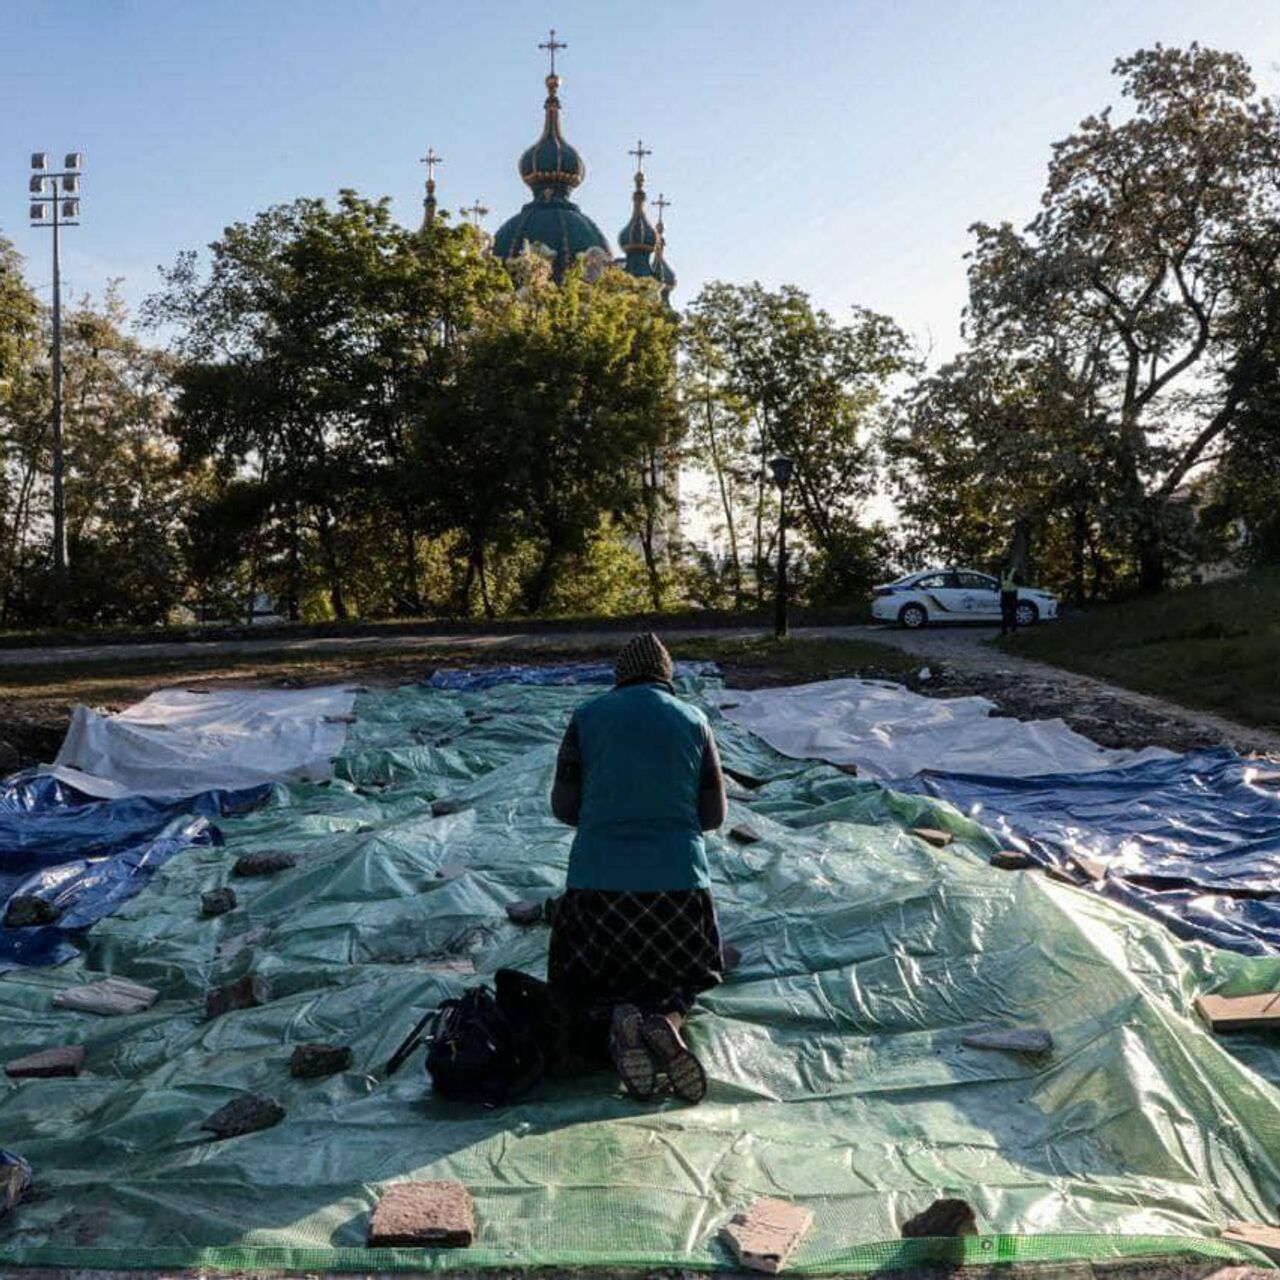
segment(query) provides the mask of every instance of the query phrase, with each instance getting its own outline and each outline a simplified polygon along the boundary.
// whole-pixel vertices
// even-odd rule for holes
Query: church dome
[[[558,96],[560,78],[553,73],[546,78],[548,93],[545,103],[544,128],[541,137],[521,155],[518,166],[521,178],[537,195],[542,187],[562,188],[566,192],[578,186],[585,179],[586,167],[579,151],[563,138],[560,122],[560,104]]]
[[[658,245],[658,234],[648,219],[645,210],[645,197],[643,173],[637,172],[635,179],[635,190],[633,194],[633,208],[631,217],[619,233],[618,242],[624,253],[629,255],[651,253]]]

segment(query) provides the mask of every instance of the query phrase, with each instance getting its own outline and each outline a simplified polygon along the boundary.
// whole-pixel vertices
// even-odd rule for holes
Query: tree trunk
[[[406,613],[411,616],[421,616],[423,612],[423,603],[419,588],[419,569],[416,525],[411,511],[405,510],[402,515],[403,523],[402,531],[404,540],[404,569],[405,579],[402,585],[402,605]]]
[[[292,623],[300,620],[301,568],[300,555],[301,523],[299,505],[294,502],[289,520],[289,582],[288,617]]]
[[[487,619],[492,619],[497,615],[490,596],[487,578],[487,569],[484,543],[482,539],[475,544],[474,558],[477,577],[479,584],[484,614]]]
[[[1072,523],[1072,599],[1078,607],[1085,603],[1085,551],[1088,534],[1088,514],[1084,508],[1078,508],[1073,512]]]
[[[712,461],[725,519],[726,532],[729,544],[730,563],[733,577],[734,607],[740,610],[743,604],[743,582],[736,527],[731,497],[714,424],[714,412],[710,390],[704,398],[704,411]]]
[[[1032,528],[1030,518],[1020,515],[1015,521],[1009,555],[1011,563],[1024,581],[1029,581],[1029,572]]]
[[[524,592],[525,613],[536,614],[542,610],[553,580],[555,567],[561,553],[561,549],[554,535],[547,542],[537,569],[526,585]]]
[[[334,540],[332,522],[328,511],[322,507],[317,509],[317,532],[327,579],[331,605],[336,619],[344,622],[349,616],[342,585],[340,567]]]

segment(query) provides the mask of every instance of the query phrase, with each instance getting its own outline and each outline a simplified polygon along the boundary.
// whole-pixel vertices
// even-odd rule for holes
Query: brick
[[[211,1115],[202,1124],[200,1128],[212,1132],[219,1140],[259,1131],[273,1126],[285,1117],[285,1110],[278,1101],[266,1095],[255,1093],[248,1093],[230,1102]]]
[[[1228,1032],[1260,1027],[1280,1028],[1280,991],[1240,996],[1202,995],[1195,1000],[1196,1011],[1215,1032]]]
[[[319,1043],[296,1046],[290,1060],[290,1072],[293,1077],[305,1079],[325,1077],[348,1070],[353,1064],[353,1052],[350,1046]]]
[[[1222,1234],[1222,1239],[1251,1246],[1266,1254],[1275,1261],[1280,1261],[1280,1228],[1271,1225],[1241,1221],[1230,1221]]]
[[[154,1004],[160,993],[155,989],[115,977],[88,984],[64,989],[53,996],[53,1004],[60,1008],[109,1016],[133,1014],[144,1011]]]
[[[924,1210],[903,1224],[901,1232],[903,1238],[923,1238],[950,1237],[979,1234],[974,1209],[965,1200],[954,1198],[945,1198],[935,1201]]]
[[[201,913],[207,917],[214,917],[232,911],[237,905],[237,897],[234,889],[226,886],[203,892],[201,896]]]
[[[247,975],[237,980],[208,990],[206,997],[206,1016],[211,1019],[232,1011],[256,1007],[269,1002],[271,998],[270,982],[262,976]]]
[[[813,1210],[771,1198],[758,1198],[745,1213],[736,1215],[720,1232],[741,1266],[770,1274],[778,1274],[813,1223]]]
[[[1078,877],[1067,870],[1052,864],[1044,865],[1044,872],[1047,877],[1057,882],[1071,885],[1078,886]]]
[[[281,852],[263,852],[243,855],[237,859],[232,868],[232,874],[242,877],[250,877],[272,874],[295,867],[300,860],[297,854]]]
[[[1003,870],[1020,870],[1027,869],[1034,865],[1034,860],[1026,853],[1016,850],[1002,850],[993,854],[990,859],[990,865]]]
[[[45,1078],[78,1076],[83,1066],[86,1052],[84,1045],[67,1045],[44,1050],[8,1062],[5,1067],[6,1074],[13,1078]]]
[[[1031,1054],[1047,1054],[1053,1050],[1052,1036],[1048,1031],[1038,1028],[1022,1029],[987,1028],[962,1035],[961,1044],[965,1047],[988,1050],[1000,1050]]]
[[[33,895],[14,895],[9,900],[5,913],[3,923],[6,928],[22,928],[46,926],[55,923],[61,913],[52,903]]]
[[[949,832],[938,829],[923,827],[914,827],[910,829],[910,833],[920,839],[936,847],[946,847],[953,839],[953,835]]]
[[[759,842],[764,838],[755,829],[745,824],[739,824],[729,830],[729,837],[737,843],[748,845]]]
[[[1108,871],[1106,865],[1098,860],[1079,854],[1073,854],[1070,858],[1072,865],[1091,882],[1099,883],[1107,878]]]
[[[371,1216],[367,1239],[369,1247],[408,1246],[413,1247],[465,1248],[472,1244],[476,1233],[474,1202],[468,1190],[456,1181],[400,1182],[389,1187],[380,1198]]]
[[[1280,787],[1280,770],[1276,771],[1265,771],[1254,774],[1251,780],[1254,785],[1273,787]]]
[[[858,768],[856,764],[850,763],[842,763],[835,766],[839,771],[849,776],[854,777],[858,777]]]

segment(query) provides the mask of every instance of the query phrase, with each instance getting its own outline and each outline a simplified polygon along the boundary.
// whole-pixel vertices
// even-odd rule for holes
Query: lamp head
[[[794,463],[793,459],[784,455],[780,455],[771,459],[769,463],[772,473],[773,481],[780,490],[785,492],[793,475]]]

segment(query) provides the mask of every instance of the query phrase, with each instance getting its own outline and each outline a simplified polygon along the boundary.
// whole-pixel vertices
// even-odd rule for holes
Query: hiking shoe
[[[672,1086],[679,1097],[690,1103],[700,1102],[705,1096],[708,1087],[705,1072],[699,1060],[688,1047],[676,1026],[666,1017],[660,1014],[653,1014],[644,1018],[641,1024],[641,1034],[644,1043],[656,1058],[661,1069],[665,1071]]]
[[[649,1100],[657,1088],[657,1076],[654,1062],[642,1033],[642,1017],[635,1005],[624,1004],[615,1007],[611,1017],[609,1036],[609,1052],[625,1090],[638,1100]]]

